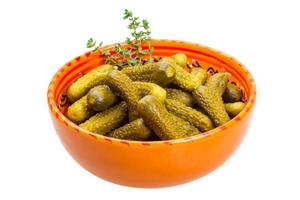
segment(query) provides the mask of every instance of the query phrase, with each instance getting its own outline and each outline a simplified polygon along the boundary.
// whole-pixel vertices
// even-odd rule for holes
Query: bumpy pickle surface
[[[128,106],[129,114],[129,116],[130,122],[138,117],[136,110],[137,104],[139,100],[139,95],[138,91],[133,82],[128,76],[120,71],[116,70],[114,70],[107,74],[107,85],[115,92],[125,101]]]
[[[233,103],[227,103],[225,104],[225,108],[230,117],[232,117],[232,118],[239,114],[241,112],[245,105],[243,102],[235,102]]]
[[[223,95],[223,98],[224,102],[229,103],[231,103],[241,101],[242,97],[242,93],[239,87],[234,84],[230,83],[228,83],[225,91]]]
[[[216,92],[219,96],[222,96],[225,90],[226,89],[230,74],[225,72],[226,73],[217,73],[210,77],[207,81],[205,85],[206,86],[209,88],[210,88]]]
[[[118,128],[126,123],[128,115],[127,111],[127,107],[126,103],[123,101],[121,102],[115,106],[108,109],[93,116],[83,123],[79,125],[80,127],[89,131],[103,135],[107,134],[108,133],[117,128]]]
[[[145,82],[135,81],[133,83],[138,90],[139,94],[139,98],[141,98],[147,95],[151,95],[157,97],[162,103],[166,98],[166,90],[158,85],[153,83]]]
[[[87,95],[87,98],[88,106],[92,109],[96,111],[102,111],[107,109],[112,106],[116,102],[118,98],[117,97],[111,90],[107,85],[100,85],[90,89],[90,90]]]
[[[131,80],[136,81],[150,82],[155,83],[162,86],[167,85],[172,82],[175,76],[175,70],[172,66],[172,65],[167,62],[159,62],[157,63],[151,63],[144,65],[141,66],[127,67],[123,69],[122,70],[123,73],[129,76]]]
[[[164,57],[161,62],[166,62],[170,64],[175,70],[176,71],[174,80],[172,82],[173,84],[182,89],[190,92],[196,88],[197,86],[201,85],[205,82],[206,76],[199,76],[200,70],[200,67],[199,70],[195,70],[193,74],[191,73],[190,73],[183,68],[177,64],[176,64],[174,60],[169,57]],[[205,69],[204,71],[201,71],[202,72],[206,73]]]
[[[152,131],[145,125],[143,119],[141,118],[139,118],[135,120],[131,122],[130,122],[108,134],[108,136],[120,139],[133,140],[137,140],[142,141],[150,139],[152,136]]]
[[[113,70],[113,66],[109,65],[102,65],[90,71],[86,74],[79,78],[72,84],[70,86],[67,91],[67,95],[68,99],[72,102],[74,102],[79,99],[86,94],[92,88],[96,86],[104,83],[106,76],[107,75],[109,71]]]
[[[165,101],[165,105],[168,111],[173,114],[187,121],[191,124],[196,127],[201,131],[203,132],[211,130],[214,127],[212,122],[209,117],[199,111],[198,111],[179,102],[175,100],[170,99],[166,99]]]
[[[218,93],[211,88],[210,88],[206,86],[199,86],[193,91],[193,95],[197,102],[205,112],[209,115],[210,119],[214,122],[215,126],[219,126],[224,124],[230,120],[230,119],[225,109],[225,107],[221,97]]]
[[[181,53],[176,53],[178,54],[175,54],[172,56],[171,57],[178,65],[184,68],[187,66],[187,56],[185,54]]]
[[[75,123],[80,123],[84,121],[89,118],[93,113],[94,115],[94,111],[88,107],[87,98],[87,96],[86,95],[81,98],[68,107],[67,114],[66,114],[69,119]]]
[[[181,138],[197,134],[199,133],[199,130],[193,126],[188,122],[168,112],[163,104],[155,96],[147,95],[140,100],[138,104],[138,110],[139,114],[143,119],[146,125],[154,131],[157,136],[162,140],[175,139]]]
[[[187,106],[192,107],[196,102],[193,96],[189,93],[179,89],[167,88],[165,88],[167,93],[167,98],[170,99],[175,100],[184,104]]]

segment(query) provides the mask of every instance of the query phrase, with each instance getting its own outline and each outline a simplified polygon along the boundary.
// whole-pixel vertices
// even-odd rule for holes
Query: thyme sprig
[[[123,19],[130,21],[127,27],[130,31],[130,37],[127,37],[125,41],[128,45],[124,47],[119,44],[115,45],[111,50],[104,50],[100,52],[104,57],[106,63],[123,68],[129,66],[141,65],[143,62],[143,57],[149,54],[149,59],[147,59],[147,62],[152,62],[152,56],[153,48],[151,45],[151,39],[150,35],[151,33],[149,23],[148,21],[144,19],[142,20],[138,17],[134,15],[132,11],[126,9],[124,10]],[[86,43],[87,48],[93,48],[94,51],[97,51],[103,45],[101,41],[98,45],[95,39],[90,38]],[[147,43],[147,48],[143,48],[145,43]]]

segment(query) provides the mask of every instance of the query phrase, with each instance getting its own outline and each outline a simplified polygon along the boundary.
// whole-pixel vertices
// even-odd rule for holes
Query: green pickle
[[[207,131],[212,130],[210,129],[214,128],[213,124],[209,117],[199,111],[196,110],[183,104],[182,103],[175,100],[170,99],[166,99],[165,101],[165,105],[168,111],[173,114],[187,121],[191,124],[199,129],[199,130],[204,132]]]
[[[188,57],[183,53],[178,53],[168,57],[164,57],[159,61],[136,66],[126,66],[118,71],[114,66],[108,64],[102,65],[93,69],[73,82],[67,90],[68,101],[72,103],[67,109],[66,116],[73,122],[79,125],[79,127],[88,131],[118,139],[138,141],[149,141],[178,139],[200,134],[222,125],[226,123],[241,112],[246,105],[242,101],[242,92],[240,88],[234,84],[229,82],[230,73],[224,72],[217,73],[208,78],[208,74],[206,70],[200,67],[188,68]]]
[[[222,73],[217,73],[210,77],[207,81],[205,85],[206,86],[209,88],[213,89],[219,96],[222,96],[225,90],[226,89],[230,74],[226,72]]]
[[[109,65],[105,64],[107,65],[102,65],[90,71],[86,74],[79,78],[69,87],[67,91],[67,95],[68,99],[72,102],[74,102],[79,99],[83,96],[92,88],[98,85],[103,84],[107,75],[109,71],[113,70],[113,66]]]
[[[192,80],[193,81],[199,85],[196,86],[202,85],[206,82],[208,75],[206,70],[202,68],[192,68],[191,72],[190,72]]]
[[[171,57],[178,65],[184,68],[187,66],[187,56],[185,54],[181,53],[176,53],[178,54],[175,54],[172,56]]]
[[[227,103],[225,104],[225,108],[230,117],[234,117],[240,113],[244,107],[246,105],[242,102],[236,102],[232,103]]]
[[[117,97],[111,90],[107,85],[100,85],[90,89],[90,90],[87,95],[87,98],[88,106],[92,109],[96,111],[102,111],[107,109],[113,105],[117,101]]]
[[[196,102],[194,98],[190,93],[183,91],[179,89],[167,88],[165,88],[167,93],[167,98],[170,99],[175,100],[182,103],[187,106],[192,107]]]
[[[173,81],[176,72],[175,71],[171,64],[167,62],[160,62],[156,63],[150,63],[145,65],[139,66],[127,67],[123,69],[122,70],[123,73],[129,76],[131,80],[136,81],[150,82],[155,83],[162,86],[167,85]]]
[[[174,68],[176,72],[175,75],[175,77],[172,83],[178,87],[186,91],[192,92],[197,86],[201,85],[205,82],[206,78],[205,73],[206,75],[206,71],[205,70],[203,71],[201,69],[201,72],[204,72],[203,75],[199,76],[200,71],[200,67],[199,70],[194,70],[194,74],[190,73],[180,66],[173,61],[174,60],[168,57],[166,57],[162,59],[162,62],[166,62]]]
[[[198,134],[199,130],[188,122],[168,112],[163,104],[155,96],[147,95],[140,100],[138,104],[138,113],[143,119],[146,125],[153,130],[158,137],[163,140],[176,139],[185,137]]]
[[[223,98],[224,102],[229,103],[231,103],[241,101],[242,97],[242,93],[239,87],[234,84],[230,83],[228,83],[225,91],[223,95]]]
[[[141,141],[148,140],[152,137],[152,133],[150,129],[145,125],[143,119],[141,118],[139,118],[119,128],[108,134],[108,136],[113,137],[119,139],[133,140],[137,140]]]
[[[68,107],[67,113],[66,114],[69,119],[75,123],[80,123],[84,121],[89,118],[93,113],[94,115],[94,111],[89,108],[88,105],[87,101],[87,97],[86,95],[81,98]]]
[[[148,82],[144,82],[136,81],[133,83],[138,90],[140,97],[141,98],[147,95],[151,95],[157,97],[162,103],[166,98],[166,96],[167,94],[165,89],[156,84]]]
[[[129,120],[131,121],[139,117],[136,111],[137,106],[139,99],[139,93],[132,80],[125,74],[120,71],[116,70],[112,70],[107,76],[107,85],[123,99],[126,103],[128,107],[129,113]]]
[[[108,109],[93,116],[83,123],[79,125],[82,128],[91,132],[97,133],[103,135],[104,135],[110,132],[115,129],[120,127],[126,123],[128,114],[127,111],[127,107],[126,103],[123,101],[121,102],[115,106]]]
[[[197,102],[205,111],[209,116],[212,120],[214,122],[215,126],[219,126],[224,124],[230,120],[230,119],[225,109],[225,107],[222,99],[217,92],[213,90],[213,89],[206,86],[199,86],[193,91],[193,95]]]

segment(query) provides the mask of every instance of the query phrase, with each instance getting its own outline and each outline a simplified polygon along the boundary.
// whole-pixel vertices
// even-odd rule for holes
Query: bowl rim
[[[190,142],[203,139],[209,137],[213,136],[235,125],[241,121],[253,108],[256,100],[256,85],[253,77],[247,68],[240,62],[231,56],[223,52],[207,46],[191,42],[177,40],[165,39],[152,39],[152,42],[178,43],[187,45],[188,46],[197,46],[208,50],[216,54],[224,59],[231,60],[231,62],[236,63],[247,75],[247,84],[249,84],[249,90],[250,94],[247,102],[244,108],[239,114],[223,125],[215,128],[209,131],[192,136],[187,137],[178,139],[167,140],[157,141],[138,141],[118,139],[94,133],[81,128],[76,124],[69,120],[59,109],[55,102],[54,97],[56,91],[54,89],[59,76],[65,69],[70,67],[73,63],[77,63],[80,58],[85,58],[97,52],[89,51],[73,59],[64,65],[54,74],[48,87],[47,94],[47,100],[49,108],[51,115],[57,118],[63,125],[72,130],[78,133],[98,141],[102,141],[112,143],[117,143],[129,146],[133,145],[144,146],[149,146],[165,144],[170,145],[181,143]],[[107,45],[100,48],[101,49],[107,49],[112,48],[115,44],[127,45],[124,43],[115,43],[113,44]]]

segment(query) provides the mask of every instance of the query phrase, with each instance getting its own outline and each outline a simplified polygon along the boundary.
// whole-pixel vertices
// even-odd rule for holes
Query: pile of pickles
[[[115,67],[107,64],[97,67],[81,77],[71,84],[67,91],[68,100],[72,103],[68,108],[66,115],[70,120],[77,124],[82,128],[95,133],[115,138],[127,140],[149,141],[178,139],[203,133],[224,124],[239,113],[243,109],[245,105],[242,101],[242,93],[239,87],[229,82],[230,74],[226,72],[221,72],[210,76],[205,69],[200,67],[189,69],[187,67],[187,55],[179,53],[169,57],[165,57],[157,62],[149,63],[138,66],[129,66],[119,70]]]

